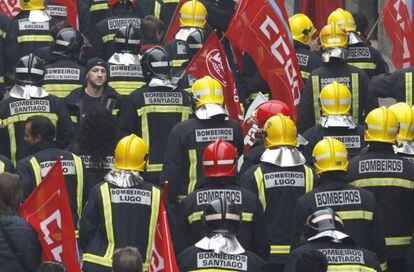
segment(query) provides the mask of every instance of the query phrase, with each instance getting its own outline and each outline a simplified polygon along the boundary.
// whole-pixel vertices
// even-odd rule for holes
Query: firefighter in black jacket
[[[330,208],[326,208],[317,211],[308,217],[305,223],[305,234],[307,242],[294,250],[290,256],[285,272],[295,272],[298,259],[304,254],[309,251],[318,251],[324,254],[328,262],[328,271],[359,271],[382,272],[377,255],[373,252],[356,245],[351,237],[344,233],[343,228],[343,222],[339,215],[335,213]]]
[[[148,161],[145,176],[148,181],[154,184],[159,184],[161,172],[163,168],[163,160],[167,147],[168,136],[170,132],[176,124],[188,120],[191,114],[191,103],[189,95],[185,90],[178,88],[171,83],[171,59],[165,50],[161,47],[156,46],[150,49],[145,52],[141,61],[143,72],[148,84],[130,94],[125,100],[124,106],[121,109],[119,119],[119,129],[122,135],[126,135],[134,133],[143,138],[145,142],[149,145],[151,151]]]
[[[322,61],[321,57],[317,52],[311,51],[309,46],[311,39],[314,34],[316,30],[312,22],[309,17],[304,14],[299,13],[289,18],[289,23],[292,35],[294,41],[294,45],[298,62],[300,68],[303,81],[305,83],[309,76],[312,71],[322,65]]]
[[[349,89],[343,84],[334,81],[334,82],[325,86],[320,92],[319,101],[321,107],[322,115],[317,125],[307,130],[303,135],[309,143],[302,149],[308,163],[312,165],[312,153],[313,149],[318,142],[328,136],[332,137],[344,143],[351,158],[357,155],[361,149],[365,147],[364,134],[364,130],[363,126],[356,124],[351,115],[350,116],[352,98]]]
[[[407,250],[410,243],[412,231],[414,226],[414,179],[413,175],[414,171],[414,167],[409,161],[394,153],[393,149],[393,145],[396,141],[398,130],[398,122],[397,118],[393,112],[385,107],[381,107],[373,110],[366,116],[366,122],[365,141],[368,142],[368,150],[353,158],[350,162],[348,175],[348,179],[351,184],[371,191],[379,202],[379,210],[384,223],[386,250],[386,257],[388,265],[388,271],[392,272],[399,271],[403,271]]]
[[[92,25],[95,25],[101,21],[111,16],[111,12],[109,6],[109,1],[107,0],[86,0],[85,2],[87,5],[89,9],[90,16]]]
[[[344,229],[347,234],[350,235],[358,246],[368,249],[376,253],[381,261],[381,267],[386,271],[385,252],[385,243],[383,226],[378,209],[377,202],[373,194],[366,190],[347,184],[346,175],[348,164],[346,145],[330,136],[318,142],[313,151],[313,157],[315,164],[316,172],[320,175],[318,179],[318,186],[312,191],[298,198],[295,214],[291,237],[295,246],[300,244],[304,227],[303,223],[308,217],[319,209],[330,207],[340,216],[344,223]]]
[[[411,106],[406,103],[401,102],[391,106],[389,109],[395,114],[398,120],[399,124],[399,131],[397,137],[396,143],[394,146],[394,151],[398,154],[407,159],[414,164],[414,110]]]
[[[87,192],[84,183],[84,171],[81,158],[70,152],[58,148],[53,141],[55,137],[55,126],[49,118],[44,116],[33,116],[28,118],[25,127],[24,137],[30,146],[30,150],[32,154],[21,160],[17,164],[16,168],[22,184],[23,192],[23,199],[26,199],[34,189],[42,180],[46,175],[57,159],[62,158],[62,168],[71,208],[76,237],[78,237],[78,227],[80,216],[87,199]]]
[[[115,249],[130,246],[136,247],[141,252],[144,262],[144,271],[148,271],[148,267],[157,221],[161,195],[160,189],[145,181],[140,174],[145,170],[148,154],[148,147],[144,141],[135,135],[130,135],[119,141],[115,150],[115,168],[105,176],[104,181],[95,186],[91,192],[87,203],[81,217],[79,245],[83,252],[83,272],[107,272],[112,271],[112,257]]]
[[[205,76],[195,82],[192,88],[193,99],[195,108],[195,116],[186,121],[177,124],[171,131],[168,140],[164,161],[162,177],[161,181],[170,180],[169,201],[173,204],[179,202],[188,194],[193,192],[197,184],[203,180],[202,164],[201,159],[203,149],[212,141],[219,139],[225,140],[233,144],[237,148],[239,156],[243,152],[243,138],[240,125],[235,121],[226,119],[228,115],[224,105],[224,99],[222,87],[219,82],[209,76]]]
[[[27,156],[29,145],[23,140],[24,132],[23,134],[25,121],[31,116],[36,115],[42,115],[47,117],[52,120],[56,127],[56,140],[60,148],[65,148],[72,141],[73,135],[73,125],[65,105],[55,96],[49,94],[43,88],[39,87],[43,79],[45,71],[44,67],[40,59],[31,54],[20,59],[15,68],[16,85],[10,90],[10,97],[0,102],[0,153],[11,159],[13,163]]]
[[[45,66],[46,72],[42,85],[42,86],[46,91],[58,97],[63,98],[67,96],[71,91],[84,85],[85,73],[85,68],[78,63],[79,56],[82,45],[83,47],[84,40],[81,33],[72,28],[64,28],[58,32],[50,49],[52,58],[49,60],[49,64]]]
[[[6,58],[7,53],[6,49],[7,47],[6,38],[9,34],[8,33],[10,32],[11,22],[7,15],[1,12],[0,13],[0,101],[2,100],[4,95],[5,89],[5,81],[7,69]]]
[[[210,202],[200,217],[203,222],[203,228],[206,236],[194,245],[189,247],[179,254],[177,260],[180,272],[203,271],[234,271],[265,272],[267,271],[264,260],[252,252],[244,249],[240,244],[236,236],[237,232],[239,234],[242,217],[241,213],[236,205],[225,198],[221,197]]]
[[[282,271],[289,255],[291,246],[290,235],[290,231],[293,221],[292,215],[295,208],[297,199],[303,194],[312,190],[314,186],[314,174],[312,169],[305,165],[305,159],[301,153],[296,149],[297,139],[297,132],[293,121],[288,117],[282,114],[278,114],[269,119],[265,124],[263,128],[263,138],[266,148],[267,148],[261,157],[261,162],[256,166],[249,169],[241,178],[242,187],[244,187],[255,193],[259,198],[265,211],[267,232],[270,244],[270,252],[269,265],[272,271]]]
[[[209,145],[204,149],[202,162],[206,181],[199,186],[197,190],[190,194],[182,201],[177,225],[174,237],[175,243],[175,249],[177,253],[192,245],[201,239],[204,235],[202,228],[201,216],[203,211],[210,202],[221,196],[233,202],[239,209],[242,215],[240,230],[237,237],[243,247],[251,251],[267,260],[269,253],[269,246],[267,240],[263,208],[256,195],[237,185],[236,173],[237,153],[236,148],[229,143],[219,139]]]
[[[351,90],[352,96],[352,116],[359,124],[363,123],[365,113],[378,105],[377,100],[369,99],[368,86],[369,80],[365,72],[360,69],[350,65],[345,62],[346,52],[346,47],[348,39],[347,33],[337,25],[331,24],[324,27],[319,34],[323,49],[322,59],[324,63],[322,66],[314,70],[309,77],[302,92],[298,115],[298,130],[302,133],[316,124],[320,117],[320,108],[318,104],[319,91],[324,87],[331,82],[336,81],[345,85]]]

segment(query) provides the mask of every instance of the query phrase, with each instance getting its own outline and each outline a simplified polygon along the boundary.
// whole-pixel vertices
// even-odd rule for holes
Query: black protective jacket
[[[312,71],[322,65],[322,61],[321,56],[317,52],[311,51],[309,46],[297,41],[294,41],[294,45],[298,62],[300,68],[303,81],[305,83]]]

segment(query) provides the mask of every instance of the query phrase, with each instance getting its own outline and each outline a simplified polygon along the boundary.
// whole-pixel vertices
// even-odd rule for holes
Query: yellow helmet
[[[41,10],[45,9],[45,3],[44,5],[45,0],[31,0],[27,1],[23,0],[20,0],[20,6],[22,10]]]
[[[322,111],[322,116],[331,115],[346,115],[350,113],[351,107],[351,94],[348,88],[343,84],[342,84],[335,81],[323,87],[320,93],[320,100]]]
[[[132,134],[121,139],[118,143],[115,150],[115,168],[120,169],[126,170],[141,171],[145,171],[148,154],[148,146],[145,141],[134,134]]]
[[[314,161],[315,168],[317,173],[318,174],[329,171],[336,171],[338,170],[343,171],[347,171],[348,163],[347,157],[348,153],[345,146],[342,142],[331,137],[326,137],[326,138],[318,142],[315,146],[312,154]]]
[[[215,104],[224,105],[224,99],[223,90],[221,84],[216,80],[209,76],[205,76],[198,80],[193,84],[192,89],[193,96],[196,102],[196,109],[206,104],[211,104],[211,103]]]
[[[204,28],[206,21],[207,15],[207,11],[204,5],[200,2],[196,0],[192,0],[187,2],[181,7],[180,12],[180,27],[193,27]]]
[[[395,115],[396,116],[399,123],[399,131],[397,136],[399,139],[412,141],[414,138],[414,111],[411,106],[406,103],[401,102],[394,105],[393,105],[389,108]]]
[[[323,48],[336,47],[345,47],[347,44],[348,40],[348,36],[345,30],[341,29],[338,25],[334,24],[329,24],[325,26],[324,26],[320,32],[320,35],[319,35],[321,43],[323,47]]]
[[[342,27],[348,32],[356,32],[356,25],[353,16],[349,11],[339,8],[338,8],[330,14],[327,20],[328,25],[329,24],[334,23]]]
[[[293,39],[307,45],[310,43],[311,38],[315,32],[316,30],[312,22],[308,16],[304,14],[298,13],[289,18],[289,23],[292,34]]]
[[[395,143],[398,131],[398,121],[396,115],[392,111],[385,107],[381,107],[373,110],[366,116],[365,122],[366,126],[365,133],[365,141],[369,142],[373,141],[374,142]]]
[[[269,148],[279,146],[296,146],[297,142],[297,130],[294,121],[289,117],[280,113],[273,116],[267,120],[263,128],[263,138],[266,148]]]

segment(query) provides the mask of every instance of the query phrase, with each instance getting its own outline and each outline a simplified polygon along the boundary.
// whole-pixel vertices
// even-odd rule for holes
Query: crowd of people
[[[254,59],[245,51],[241,59],[233,58],[231,43],[223,36],[239,1],[190,0],[178,9],[179,28],[171,41],[164,38],[178,1],[88,0],[78,2],[78,27],[70,24],[69,8],[49,0],[24,0],[19,15],[11,19],[0,12],[0,269],[9,272],[66,272],[65,264],[55,261],[41,262],[41,248],[38,236],[28,223],[15,212],[41,182],[57,159],[61,159],[82,269],[86,272],[149,271],[163,186],[168,181],[166,208],[179,271],[358,272],[414,272],[414,150],[413,67],[391,73],[381,54],[364,38],[364,18],[339,8],[327,18],[327,25],[317,33],[312,21],[304,14],[296,14],[288,19],[304,86],[297,113],[283,102],[273,99],[267,83],[260,75]],[[221,37],[235,80],[242,107],[246,111],[260,91],[269,98],[254,108],[246,122],[258,127],[254,144],[247,148],[240,122],[229,118],[222,83],[209,75],[196,79],[184,69],[201,48],[213,30]],[[397,102],[389,107],[379,106],[378,98],[393,97]]]

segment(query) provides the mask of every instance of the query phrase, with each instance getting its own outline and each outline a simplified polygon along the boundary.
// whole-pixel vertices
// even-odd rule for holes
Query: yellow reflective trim
[[[108,85],[115,89],[131,90],[132,89],[134,90],[139,88],[145,85],[146,83],[147,82],[139,81],[112,81],[108,82]]]
[[[112,111],[112,115],[117,115],[119,111],[119,109],[113,109]]]
[[[262,171],[260,167],[259,167],[255,170],[254,175],[256,181],[258,192],[259,199],[263,206],[263,209],[266,210],[266,200],[264,184],[263,179],[263,175]]]
[[[270,254],[290,254],[291,245],[271,245],[270,248]]]
[[[410,245],[410,244],[412,237],[410,236],[406,236],[404,237],[385,237],[385,240],[386,246],[406,246]]]
[[[103,207],[105,226],[107,236],[108,246],[104,256],[103,257],[97,256],[99,257],[106,260],[108,259],[111,260],[113,255],[115,243],[114,239],[113,220],[112,215],[112,211],[111,198],[109,190],[109,183],[105,183],[100,187],[102,198]]]
[[[151,213],[148,234],[148,242],[147,246],[146,257],[144,267],[148,267],[150,261],[154,237],[157,224],[157,220],[159,215],[159,210],[161,195],[161,193],[159,189],[155,187],[152,187]]]
[[[190,59],[174,59],[176,60],[172,60],[172,66],[175,67],[181,67],[184,63],[188,61]]]
[[[114,40],[115,34],[109,34],[102,37],[102,42],[105,43],[109,42]]]
[[[42,179],[41,174],[41,167],[36,158],[34,157],[32,157],[29,162],[32,166],[32,169],[34,173],[35,177],[35,181],[37,186],[41,183]]]
[[[375,63],[367,62],[350,62],[349,64],[355,67],[366,70],[373,70],[377,68],[377,65]]]
[[[82,161],[81,158],[74,154],[72,154],[73,156],[75,167],[77,179],[77,204],[78,222],[76,222],[77,228],[79,228],[80,218],[82,213],[83,207],[82,203],[83,197],[84,178],[83,171]]]
[[[387,268],[387,263],[385,260],[384,262],[380,264],[380,266],[382,270],[382,271],[386,271],[388,267]]]
[[[77,230],[75,230],[75,237],[78,238],[79,238],[79,231]]]
[[[313,190],[314,184],[314,180],[313,173],[311,169],[305,165],[304,164],[305,171],[305,175],[306,185],[305,192],[307,193]]]
[[[7,33],[1,29],[0,30],[0,37],[4,38],[2,39],[6,38]]]
[[[159,0],[162,1],[164,3],[177,3],[181,1],[179,0]]]
[[[83,254],[83,262],[88,262],[93,263],[104,266],[108,267],[112,267],[112,258],[107,258],[92,254],[88,253],[84,253],[86,254]]]
[[[0,161],[0,173],[4,173],[5,171],[5,164],[4,163]]]
[[[177,198],[177,202],[180,203],[181,201],[187,197],[187,195],[178,195]]]
[[[161,172],[163,168],[163,164],[150,164],[148,163],[146,168],[146,172]]]
[[[91,12],[99,11],[109,9],[109,7],[108,3],[103,3],[99,4],[95,4],[91,5],[91,6],[89,10]]]
[[[157,2],[159,1],[155,0],[154,11],[154,16],[159,19],[160,19],[161,7],[161,5]]]
[[[336,213],[340,216],[342,220],[360,220],[358,219],[365,220],[369,220],[369,221],[373,220],[373,212],[364,210],[355,210],[353,211],[337,211]]]
[[[352,73],[351,75],[352,93],[352,115],[355,121],[358,121],[359,105],[359,74],[357,73]]]
[[[31,42],[52,42],[53,40],[52,36],[50,35],[21,35],[23,36],[18,36],[17,39],[18,43]]]
[[[320,89],[319,76],[312,76],[312,89],[313,93],[314,111],[315,122],[316,124],[319,120],[321,116],[319,102],[319,97]]]
[[[327,272],[377,272],[377,270],[373,268],[368,267],[363,265],[357,265],[359,264],[353,265],[330,265],[329,263]]]
[[[72,122],[77,123],[77,121],[78,117],[76,116],[70,116],[70,117],[72,121]]]
[[[41,86],[48,92],[58,97],[63,98],[67,96],[70,92],[77,88],[82,87],[82,85],[80,84],[45,84]]]
[[[406,72],[405,77],[405,102],[411,105],[413,104],[413,100],[412,98],[413,94],[412,81],[412,72]]]
[[[187,217],[187,219],[190,224],[196,221],[202,220],[201,219],[203,212],[204,211],[197,211],[199,212],[195,212],[191,214]]]
[[[212,268],[214,269],[199,269],[188,271],[189,272],[236,272],[236,270],[232,270],[222,269]]]
[[[413,188],[414,190],[414,182],[410,181],[410,180],[394,178],[368,178],[364,179],[359,179],[352,182],[350,183],[355,186],[364,188],[365,187],[385,187],[383,186],[390,187],[400,187],[412,190]]]
[[[242,221],[248,222],[252,222],[253,220],[253,213],[246,212],[242,212]]]
[[[310,75],[310,73],[305,71],[301,71],[301,75],[303,79],[308,79],[308,78]]]
[[[189,183],[187,193],[189,194],[193,192],[196,184],[197,182],[197,154],[195,149],[191,149],[187,152],[189,152],[189,160],[190,164],[189,171]]]
[[[0,76],[0,83],[4,83],[5,81],[4,77],[2,76]]]

